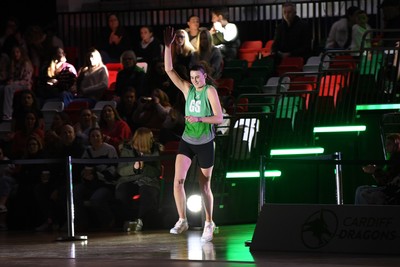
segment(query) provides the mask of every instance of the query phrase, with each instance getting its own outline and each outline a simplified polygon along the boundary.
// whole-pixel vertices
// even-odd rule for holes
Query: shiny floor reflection
[[[111,232],[78,233],[87,235],[87,241],[55,241],[65,233],[0,232],[0,266],[22,266],[26,267],[41,266],[58,266],[62,267],[83,266],[99,266],[103,267],[114,266],[205,266],[293,266],[400,266],[400,257],[395,256],[322,254],[278,252],[251,253],[249,247],[245,246],[246,241],[251,241],[254,232],[255,224],[237,225],[220,226],[220,230],[212,242],[202,243],[200,239],[202,231],[190,229],[187,233],[180,235],[170,235],[167,229],[147,231],[141,233]]]

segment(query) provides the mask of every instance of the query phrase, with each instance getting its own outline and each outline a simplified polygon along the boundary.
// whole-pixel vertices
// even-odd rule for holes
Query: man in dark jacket
[[[296,8],[295,4],[287,2],[283,4],[282,10],[283,16],[283,21],[277,27],[275,31],[274,42],[272,48],[272,53],[276,58],[277,62],[276,63],[278,66],[281,59],[289,56],[294,57],[302,57],[306,60],[310,56],[311,50],[312,37],[311,33],[310,26],[299,17],[296,12]]]

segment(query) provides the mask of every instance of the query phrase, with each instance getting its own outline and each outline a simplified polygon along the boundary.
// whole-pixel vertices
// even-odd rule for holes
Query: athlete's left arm
[[[202,122],[213,124],[219,124],[223,122],[223,114],[222,109],[217,91],[214,87],[210,86],[207,91],[208,98],[212,109],[213,115],[214,116],[204,117],[200,118]]]

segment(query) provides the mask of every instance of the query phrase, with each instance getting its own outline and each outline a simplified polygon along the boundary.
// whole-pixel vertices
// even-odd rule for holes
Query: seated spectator
[[[330,29],[328,37],[326,41],[325,48],[328,49],[348,49],[351,43],[352,37],[352,29],[354,24],[356,24],[356,19],[357,17],[356,12],[360,8],[352,6],[347,9],[344,17],[333,23]]]
[[[197,52],[198,48],[200,29],[200,18],[196,15],[191,15],[190,17],[189,15],[187,22],[188,28],[185,29],[188,33],[189,40]]]
[[[145,80],[146,78],[143,69],[137,66],[137,59],[135,53],[131,50],[127,50],[122,53],[121,58],[121,62],[123,69],[118,72],[116,80],[116,85],[115,94],[121,98],[129,88],[133,87],[136,91],[137,97],[144,96],[148,96],[150,92],[147,92],[145,85]]]
[[[64,127],[65,124],[69,124],[70,123],[70,119],[67,113],[63,111],[55,113],[50,127],[51,128],[46,131],[45,130],[45,135],[44,139],[45,149],[48,154],[48,155],[53,156],[57,154],[62,145],[62,134]]]
[[[151,26],[142,26],[140,29],[140,41],[135,44],[133,49],[139,61],[146,62],[148,66],[147,72],[148,80],[151,80],[154,75],[155,66],[158,62],[162,61],[162,45],[159,39],[155,37],[153,29]]]
[[[104,64],[100,55],[99,51],[94,48],[90,48],[85,57],[84,65],[78,70],[78,76],[76,82],[76,87],[70,91],[63,91],[63,100],[66,107],[72,101],[87,101],[90,103],[90,107],[93,107],[96,102],[100,100],[103,96],[104,92],[108,87],[108,72],[107,68]]]
[[[5,85],[9,79],[10,63],[10,58],[8,54],[4,52],[4,49],[3,49],[0,44],[0,86]]]
[[[89,224],[93,227],[97,227],[105,229],[109,229],[113,226],[114,218],[110,205],[114,197],[115,185],[117,180],[116,171],[116,164],[110,163],[100,163],[96,164],[85,164],[81,170],[80,181],[74,186],[74,201],[76,209],[76,220],[78,228],[87,228]],[[89,135],[89,141],[90,145],[83,151],[82,159],[114,159],[118,158],[117,152],[113,146],[104,142],[102,131],[98,128],[91,128]]]
[[[134,133],[137,127],[134,122],[133,120],[133,116],[136,109],[138,105],[136,100],[136,90],[132,87],[125,92],[125,93],[117,105],[117,110],[121,118],[122,119],[126,122],[127,122],[130,128],[132,133]]]
[[[110,13],[107,17],[108,26],[107,29],[102,31],[102,35],[99,37],[100,42],[97,46],[102,56],[104,64],[111,62],[119,62],[121,54],[126,50],[131,49],[132,38],[126,28],[122,26],[118,17],[116,13]]]
[[[366,32],[371,30],[371,26],[368,23],[368,17],[365,11],[361,10],[359,10],[355,13],[356,17],[356,24],[353,25],[352,30],[352,38],[350,47],[350,50],[358,51],[360,50],[362,45],[363,37]],[[368,34],[365,38],[364,48],[369,48],[371,47],[371,43],[372,35]],[[360,53],[356,53],[357,57]]]
[[[160,188],[161,162],[158,158],[153,161],[120,162],[118,165],[117,171],[120,177],[116,186],[116,190],[115,195],[117,200],[121,203],[122,217],[122,221],[134,221],[133,230],[137,232],[142,230],[144,225],[154,225],[158,218],[154,216],[157,214],[159,200]],[[121,157],[157,157],[160,155],[161,145],[154,141],[152,130],[142,127],[137,129],[131,141],[121,149]],[[136,195],[140,195],[139,200],[133,200],[132,197]],[[135,202],[138,202],[137,206],[135,206]]]
[[[384,41],[383,46],[388,47],[393,47],[395,46],[397,41],[400,40],[400,35],[398,29],[399,29],[400,13],[400,1],[394,0],[383,0],[381,4],[380,5],[383,15],[383,20],[384,24],[383,29],[388,30],[394,30],[396,31],[386,32],[384,34]]]
[[[45,99],[52,98],[56,98],[60,97],[63,91],[70,91],[72,87],[75,83],[77,75],[77,71],[73,65],[67,62],[66,54],[63,49],[64,48],[56,47],[55,46],[51,60],[42,69],[39,78],[37,91],[39,96]]]
[[[6,217],[8,210],[7,205],[8,207],[8,201],[9,197],[16,188],[17,184],[14,177],[15,173],[15,168],[14,164],[1,164],[0,167],[0,231],[7,230]],[[5,161],[10,159],[4,154],[4,150],[0,147],[0,161]]]
[[[295,3],[288,2],[283,4],[282,11],[283,20],[277,27],[275,31],[274,40],[272,47],[272,54],[275,58],[275,64],[279,65],[282,58],[289,57],[303,57],[305,61],[310,56],[311,50],[311,44],[312,40],[311,29],[309,25],[305,22],[297,15]]]
[[[138,105],[133,116],[133,122],[139,127],[146,127],[152,129],[160,129],[168,114],[171,109],[171,105],[169,101],[168,95],[160,89],[154,89],[151,97],[143,97],[139,100]]]
[[[229,13],[227,7],[222,7],[213,9],[211,13],[213,26],[210,30],[210,32],[213,38],[213,42],[216,47],[220,49],[222,54],[225,61],[229,61],[237,58],[238,50],[240,46],[240,42],[238,30],[236,25],[229,21]]]
[[[12,120],[13,107],[12,107],[14,95],[16,91],[27,89],[32,89],[34,68],[24,48],[18,46],[14,46],[12,50],[10,68],[10,79],[8,80],[6,85],[0,86],[0,93],[3,94],[3,120]]]
[[[171,48],[172,50],[172,58],[174,66],[174,69],[178,72],[181,77],[187,77],[189,76],[188,72],[192,55],[195,51],[193,46],[189,40],[188,33],[182,29],[177,29],[176,32],[176,36],[174,44]]]
[[[389,156],[389,163],[384,167],[379,167],[375,165],[367,165],[362,167],[363,171],[368,174],[372,174],[372,176],[378,185],[364,185],[360,186],[356,189],[355,200],[355,204],[373,204],[377,205],[388,204],[400,204],[400,134],[391,134],[386,137],[385,148],[386,151]]]
[[[79,120],[74,126],[73,125],[76,135],[80,137],[85,145],[89,145],[88,139],[90,130],[93,128],[98,128],[98,122],[97,124],[98,119],[95,113],[89,108],[85,108],[81,110]]]
[[[40,127],[39,118],[36,112],[31,111],[26,113],[24,120],[24,125],[20,130],[16,130],[12,140],[11,147],[12,157],[17,159],[22,157],[27,146],[27,141],[33,134],[42,140],[44,139],[44,130]],[[43,141],[41,141],[41,145],[43,148]]]
[[[213,45],[212,37],[209,31],[205,29],[201,29],[199,35],[198,46],[198,50],[193,53],[191,61],[190,66],[197,65],[201,62],[207,62],[210,68],[210,74],[213,79],[217,79],[221,77],[223,65],[223,58],[220,49]]]
[[[101,130],[103,137],[104,142],[113,145],[115,149],[119,152],[121,145],[132,137],[132,133],[129,126],[119,115],[118,111],[113,106],[109,105],[105,105],[102,110],[100,114],[99,126]]]
[[[12,121],[12,130],[15,131],[22,129],[25,123],[25,117],[26,113],[33,111],[38,115],[39,121],[39,127],[44,130],[45,124],[42,111],[41,111],[39,102],[33,90],[26,89],[21,91],[17,94],[15,96],[13,108]]]
[[[165,119],[160,130],[159,139],[160,143],[164,145],[170,141],[178,141],[180,140],[184,130],[185,124],[184,96],[181,94],[180,98],[177,99],[180,101],[175,102]]]

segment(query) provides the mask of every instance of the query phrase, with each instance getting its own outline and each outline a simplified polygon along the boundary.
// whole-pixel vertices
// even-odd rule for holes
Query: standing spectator
[[[153,161],[120,162],[118,165],[117,171],[120,176],[116,189],[116,198],[122,205],[122,221],[134,220],[135,227],[133,231],[141,231],[144,224],[156,223],[157,218],[153,215],[157,214],[160,190],[161,161],[158,159]],[[157,157],[160,155],[161,145],[155,141],[152,132],[149,128],[142,127],[137,129],[132,139],[129,143],[122,148],[121,153],[121,157]],[[140,199],[133,201],[131,198],[136,195],[140,195]],[[135,202],[139,202],[137,207],[134,206]]]
[[[294,3],[287,2],[283,4],[282,9],[283,20],[277,27],[275,31],[274,40],[272,47],[272,53],[275,57],[276,61],[275,64],[279,65],[282,58],[289,57],[303,57],[305,61],[310,56],[311,50],[312,37],[311,33],[310,26],[305,22],[298,16],[296,11],[296,7]]]
[[[240,42],[239,35],[237,27],[234,23],[229,22],[229,13],[226,7],[212,9],[211,15],[212,13],[212,21],[213,25],[209,32],[212,34],[214,45],[221,49],[222,54],[225,61],[229,61],[237,58],[238,50],[240,46]]]
[[[202,61],[207,62],[210,68],[210,74],[213,79],[217,79],[221,77],[223,65],[223,58],[221,52],[217,47],[213,45],[212,37],[210,33],[207,29],[201,29],[199,35],[198,45],[198,49],[193,55],[191,61],[191,65],[195,65]]]
[[[99,124],[103,137],[104,142],[113,145],[118,153],[121,145],[132,137],[132,133],[129,126],[125,121],[121,119],[116,108],[110,105],[105,105],[100,113],[100,117]]]
[[[127,50],[122,53],[120,60],[123,69],[118,72],[116,80],[116,87],[115,92],[118,97],[122,97],[128,89],[133,87],[136,91],[136,95],[139,97],[144,96],[148,96],[150,92],[147,92],[147,89],[145,85],[146,77],[145,73],[144,73],[143,69],[137,66],[137,61],[136,54],[131,50]]]
[[[16,165],[17,170],[15,176],[18,186],[13,202],[12,208],[14,212],[11,221],[14,227],[28,228],[31,229],[44,222],[44,219],[37,204],[34,189],[38,184],[42,182],[42,172],[48,170],[48,164],[43,163],[37,164],[33,163],[28,164]],[[21,159],[28,160],[42,160],[48,158],[43,148],[43,138],[34,133],[27,136],[24,142],[19,143],[21,151]]]
[[[330,29],[328,37],[325,46],[326,49],[348,49],[351,43],[352,37],[352,30],[353,26],[356,22],[357,17],[356,12],[360,9],[356,6],[352,6],[347,9],[344,17],[333,23]]]
[[[206,79],[209,78],[203,66],[193,66],[190,71],[190,75],[191,83],[181,78],[173,68],[171,49],[172,44],[176,36],[172,27],[168,27],[165,31],[164,35],[165,45],[165,70],[173,82],[181,91],[186,98],[185,115],[186,123],[176,158],[174,182],[174,196],[179,217],[179,219],[175,225],[170,231],[171,234],[180,234],[188,229],[188,224],[186,214],[186,197],[184,185],[189,168],[191,166],[193,157],[197,155],[198,164],[200,168],[199,175],[199,186],[202,195],[205,212],[205,221],[203,233],[201,239],[204,243],[212,240],[215,227],[213,220],[213,204],[214,200],[211,188],[211,179],[214,162],[214,142],[215,134],[213,125],[222,123],[223,120],[221,106],[216,89],[212,86],[206,83]]]
[[[102,56],[104,64],[111,62],[119,62],[121,54],[126,50],[131,49],[131,43],[132,41],[128,31],[122,26],[118,17],[116,13],[110,13],[107,17],[107,21],[108,25],[107,29],[103,32],[100,38],[100,43],[98,44],[98,48]]]
[[[25,89],[32,89],[33,81],[33,77],[34,69],[31,61],[28,56],[26,52],[22,47],[18,46],[14,46],[12,50],[11,62],[10,67],[10,78],[5,86],[1,86],[0,90],[4,97],[3,104],[3,120],[11,120],[13,111],[12,104],[13,104],[14,92]]]
[[[97,227],[109,229],[113,226],[114,218],[110,205],[113,198],[117,179],[116,174],[116,164],[110,163],[100,163],[96,164],[86,164],[81,172],[81,179],[74,188],[74,198],[76,207],[78,227],[87,227],[89,223]],[[114,159],[118,158],[117,152],[113,146],[104,142],[102,131],[98,128],[91,128],[89,135],[89,141],[90,145],[83,151],[82,159]]]

